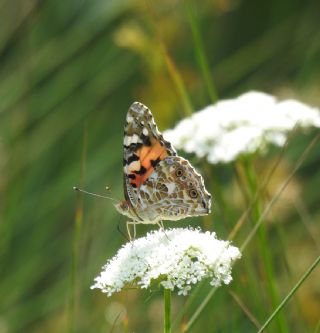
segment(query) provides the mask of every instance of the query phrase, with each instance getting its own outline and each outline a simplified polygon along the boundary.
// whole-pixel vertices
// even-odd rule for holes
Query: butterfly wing
[[[177,156],[176,152],[169,142],[165,140],[155,124],[154,119],[149,109],[139,102],[135,102],[130,107],[126,118],[124,138],[124,192],[126,200],[130,205],[130,211],[133,219],[142,223],[155,223],[161,220],[177,220],[190,216],[206,215],[210,212],[211,200],[211,196],[206,190],[202,178],[195,170],[188,161],[181,157]]]
[[[143,104],[135,101],[130,107],[127,114],[124,131],[124,140],[123,144],[124,148],[124,159],[123,163],[124,167],[124,192],[126,200],[129,200],[133,207],[137,206],[138,193],[141,186],[149,177],[153,173],[156,166],[168,156],[175,156],[176,152],[169,142],[165,140],[159,131],[156,125],[153,117],[149,109]]]
[[[205,188],[203,178],[196,171],[187,160],[179,156],[168,157],[157,165],[154,172],[140,188],[140,197],[143,199],[138,207],[140,217],[145,221],[150,221],[147,223],[154,223],[160,220],[178,220],[190,216],[196,216],[209,214],[211,207],[211,196]]]

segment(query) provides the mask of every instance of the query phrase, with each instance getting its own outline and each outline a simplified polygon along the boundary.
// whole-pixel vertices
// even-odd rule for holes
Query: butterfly
[[[202,178],[187,160],[177,154],[170,142],[166,141],[158,129],[150,110],[140,102],[134,102],[130,107],[127,114],[124,129],[123,152],[123,180],[125,200],[115,204],[116,209],[122,214],[130,218],[129,224],[158,224],[165,220],[179,220],[186,217],[206,215],[210,213],[211,203],[211,195],[206,189]]]

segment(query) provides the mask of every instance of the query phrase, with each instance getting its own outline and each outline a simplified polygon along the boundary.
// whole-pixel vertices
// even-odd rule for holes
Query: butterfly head
[[[115,204],[114,205],[117,211],[121,214],[127,216],[134,219],[135,215],[133,211],[132,207],[128,201],[124,200],[125,201],[121,201]]]

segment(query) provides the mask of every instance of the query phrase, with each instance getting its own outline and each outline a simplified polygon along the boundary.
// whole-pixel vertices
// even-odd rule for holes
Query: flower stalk
[[[272,305],[275,306],[279,301],[279,296],[278,291],[274,283],[275,279],[275,274],[274,272],[272,258],[269,251],[266,226],[262,223],[258,231],[259,242],[260,250],[265,269],[266,275],[266,286],[269,294],[271,298]],[[256,170],[255,171],[253,160],[249,159],[245,159],[245,172],[246,180],[251,197],[250,200],[253,204],[252,210],[250,215],[253,221],[257,222],[262,214],[262,205],[261,198],[258,196],[258,200],[254,200],[256,192],[258,191],[258,184]],[[277,324],[279,332],[283,333],[287,333],[288,331],[286,320],[282,312],[277,318]]]
[[[164,306],[164,333],[171,333],[171,291],[172,290],[163,288]]]

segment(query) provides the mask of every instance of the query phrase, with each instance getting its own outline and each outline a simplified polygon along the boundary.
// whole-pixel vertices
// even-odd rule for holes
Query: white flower
[[[129,285],[136,285],[146,289],[156,282],[160,283],[166,289],[177,290],[179,294],[187,295],[191,287],[203,279],[209,279],[212,286],[220,286],[222,283],[227,284],[231,282],[231,267],[233,262],[241,257],[239,250],[228,242],[217,239],[215,233],[207,232],[203,233],[198,229],[194,229],[190,228],[186,229],[179,228],[154,231],[149,233],[144,237],[135,240],[124,245],[112,259],[107,262],[99,276],[95,278],[95,283],[91,288],[99,288],[109,296],[119,291]]]
[[[314,108],[295,100],[287,100],[278,102],[274,96],[259,92],[248,92],[234,99],[226,100],[221,101],[214,105],[209,106],[187,118],[183,119],[173,130],[167,130],[164,134],[165,138],[171,142],[176,148],[184,150],[189,153],[195,153],[199,158],[206,157],[210,163],[227,163],[232,161],[242,154],[248,154],[260,151],[264,151],[269,143],[279,146],[281,146],[286,142],[287,133],[297,125],[301,127],[320,127],[320,113],[318,109]]]

